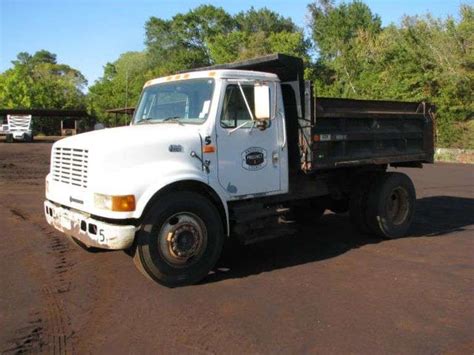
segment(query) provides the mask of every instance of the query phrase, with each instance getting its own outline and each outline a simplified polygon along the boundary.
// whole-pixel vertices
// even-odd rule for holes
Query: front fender
[[[124,195],[133,194],[136,198],[136,209],[126,218],[141,218],[146,207],[152,198],[163,189],[175,183],[186,181],[193,181],[205,184],[209,188],[218,196],[224,208],[226,218],[227,230],[229,230],[229,214],[226,199],[222,192],[212,188],[209,184],[208,174],[202,170],[198,160],[195,165],[188,162],[175,161],[163,161],[136,167],[135,165],[133,169],[122,171],[107,178],[102,186],[97,186],[96,190],[109,195]]]
[[[140,218],[143,214],[146,207],[153,197],[161,191],[170,186],[177,183],[186,181],[187,182],[197,182],[205,184],[208,188],[212,190],[219,199],[224,209],[225,215],[226,230],[229,231],[230,229],[229,220],[229,216],[228,207],[224,196],[223,196],[217,191],[208,185],[207,181],[205,181],[196,175],[183,174],[179,176],[175,176],[171,179],[160,180],[159,182],[151,186],[141,197],[137,205],[136,212],[136,218]]]

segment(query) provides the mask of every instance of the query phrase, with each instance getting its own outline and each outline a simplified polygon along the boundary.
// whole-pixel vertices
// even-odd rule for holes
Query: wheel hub
[[[198,247],[200,238],[199,237],[199,232],[193,225],[189,224],[179,226],[175,231],[168,234],[168,242],[170,246],[170,250],[175,257],[188,258],[194,255]]]
[[[180,212],[169,217],[164,223],[158,233],[158,245],[160,254],[166,262],[174,267],[186,267],[197,261],[203,254],[207,246],[207,230],[205,225],[201,218],[194,214],[189,212]]]
[[[408,194],[406,190],[400,187],[394,189],[390,195],[387,206],[388,214],[392,222],[396,225],[403,223],[407,217],[409,212],[410,207],[408,200]]]

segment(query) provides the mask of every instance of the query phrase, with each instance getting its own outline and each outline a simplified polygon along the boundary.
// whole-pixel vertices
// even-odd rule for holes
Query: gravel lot
[[[473,354],[474,347],[474,165],[436,164],[420,169],[405,169],[417,186],[417,210],[414,224],[407,238],[385,241],[358,234],[351,227],[348,216],[328,214],[314,228],[303,227],[295,235],[226,251],[214,273],[199,285],[176,289],[166,289],[145,279],[135,268],[131,258],[123,252],[86,253],[47,225],[42,214],[44,178],[48,171],[51,143],[0,144],[0,353],[34,352],[75,353],[204,353],[352,353],[367,354],[390,353],[448,353]]]

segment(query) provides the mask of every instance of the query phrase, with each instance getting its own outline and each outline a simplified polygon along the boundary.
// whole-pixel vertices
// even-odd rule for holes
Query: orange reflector
[[[186,79],[191,75],[189,74],[184,74],[183,77],[185,79]]]
[[[123,196],[112,196],[112,211],[134,211],[136,206],[135,203],[135,199],[134,195],[127,195]]]
[[[170,81],[172,78],[172,76],[169,76],[165,79],[168,81]]]
[[[214,153],[216,150],[214,146],[212,145],[206,145],[205,147],[204,145],[203,152],[206,153]]]
[[[208,76],[212,77],[215,76],[216,72],[212,71],[208,73]]]

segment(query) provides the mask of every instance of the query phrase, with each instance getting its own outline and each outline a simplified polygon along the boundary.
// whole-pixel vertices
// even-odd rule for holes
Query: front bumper
[[[58,230],[79,240],[87,246],[114,250],[127,249],[132,246],[137,228],[132,225],[117,225],[103,222],[76,211],[66,209],[50,201],[46,200],[44,203],[44,211],[47,222]]]

